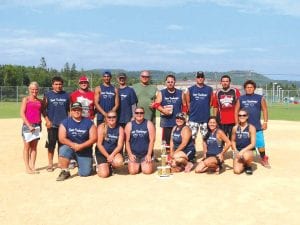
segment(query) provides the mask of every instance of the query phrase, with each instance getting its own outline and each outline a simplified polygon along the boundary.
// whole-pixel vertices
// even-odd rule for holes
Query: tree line
[[[83,73],[89,77],[91,86],[94,87],[101,83],[102,74],[104,70],[100,69],[90,70],[77,70],[75,63],[66,62],[61,70],[54,69],[47,66],[46,59],[42,57],[38,66],[6,65],[0,65],[0,86],[28,86],[31,81],[37,81],[41,87],[51,87],[51,79],[55,76],[60,76],[65,80],[64,86],[72,88],[76,88],[78,84],[78,79]],[[226,74],[230,75],[234,84],[242,85],[246,79],[251,79],[255,80],[259,87],[264,88],[272,89],[273,82],[277,82],[282,87],[286,90],[296,90],[300,86],[300,82],[297,82],[272,80],[260,74],[253,72],[249,73],[249,71],[228,71]],[[176,75],[177,80],[193,80],[195,72],[177,73],[170,71],[151,70],[152,78],[152,82],[155,84],[162,84],[166,75],[171,73]],[[112,83],[117,84],[116,77],[119,72],[125,72],[128,77],[127,83],[131,85],[138,82],[140,71],[127,71],[120,69],[109,70],[112,72]],[[221,76],[225,73],[217,72],[205,72],[206,78],[217,81],[218,82]]]

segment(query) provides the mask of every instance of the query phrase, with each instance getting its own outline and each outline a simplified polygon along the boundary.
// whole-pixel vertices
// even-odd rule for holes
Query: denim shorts
[[[24,125],[23,123],[21,133],[24,140],[24,133],[30,132],[29,128],[25,123]],[[40,127],[40,132],[42,128],[40,123],[35,123],[30,125],[33,125],[31,126],[35,128],[36,127]],[[40,138],[36,139],[39,140],[40,140]]]
[[[78,172],[79,176],[87,176],[91,175],[92,171],[92,147],[88,148],[85,149],[78,152],[75,152],[73,149],[66,145],[62,145],[59,150],[59,156],[70,160],[75,158],[78,164]]]
[[[257,131],[256,134],[256,148],[264,148],[265,146],[264,136],[263,131]]]

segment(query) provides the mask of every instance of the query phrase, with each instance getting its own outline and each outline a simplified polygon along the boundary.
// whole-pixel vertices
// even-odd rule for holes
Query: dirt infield
[[[120,224],[124,225],[155,224],[161,225],[195,224],[299,224],[300,200],[299,152],[300,140],[300,122],[270,121],[268,129],[265,133],[268,153],[272,169],[263,168],[257,161],[254,166],[255,170],[253,176],[239,175],[234,175],[231,168],[232,164],[232,159],[225,160],[226,170],[221,175],[209,174],[198,175],[193,172],[176,174],[168,179],[159,179],[156,174],[131,176],[126,174],[126,168],[122,169],[120,173],[106,179],[102,179],[95,176],[84,178],[76,176],[76,169],[71,170],[72,178],[62,182],[56,182],[55,180],[59,173],[59,168],[52,172],[46,172],[47,158],[47,153],[44,147],[46,132],[43,130],[43,137],[38,146],[37,168],[40,170],[40,174],[32,175],[25,174],[25,169],[22,157],[22,141],[20,133],[21,119],[5,119],[1,121],[0,141],[1,145],[0,152],[0,224],[31,224],[35,225],[74,224]],[[160,137],[160,129],[158,129],[157,136]],[[156,149],[160,143],[156,141]],[[202,149],[197,145],[198,150]]]

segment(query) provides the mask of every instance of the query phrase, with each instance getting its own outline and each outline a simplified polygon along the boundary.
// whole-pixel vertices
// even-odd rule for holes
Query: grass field
[[[296,121],[300,121],[300,104],[271,104],[268,106],[269,112],[269,119],[272,120],[281,120]],[[0,102],[0,119],[9,118],[19,118],[20,116],[19,109],[20,111],[20,103],[12,102]]]

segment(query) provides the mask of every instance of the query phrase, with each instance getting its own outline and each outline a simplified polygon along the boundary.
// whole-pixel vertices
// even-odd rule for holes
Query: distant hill
[[[239,70],[231,70],[233,71],[220,72],[216,72],[204,71],[207,80],[208,79],[215,80],[219,81],[221,76],[225,74],[229,75],[232,79],[232,83],[238,85],[242,85],[245,80],[251,79],[256,82],[258,86],[263,86],[270,83],[275,82],[285,84],[294,84],[300,88],[300,81],[276,80],[271,79],[261,74],[254,72]],[[166,75],[169,74],[174,74],[177,80],[193,80],[195,77],[196,71],[190,72],[182,72],[176,73],[172,71],[150,70],[153,83],[159,83],[163,82]],[[134,80],[138,80],[139,74],[140,76],[140,71],[129,71],[121,69],[95,69],[86,71],[88,73],[92,73],[96,75],[101,75],[105,71],[110,71],[114,76],[120,72],[126,72],[127,76],[134,79]]]

